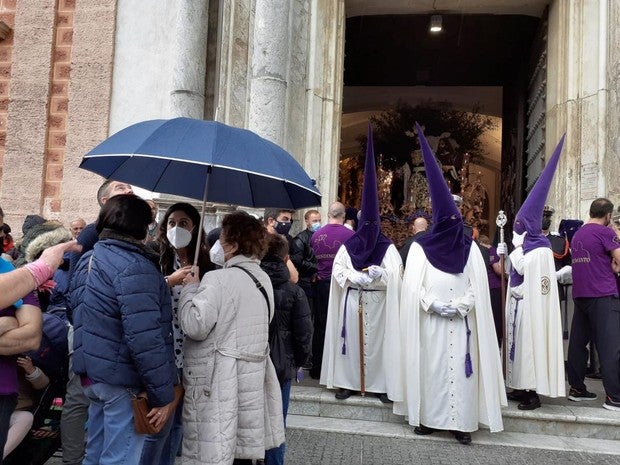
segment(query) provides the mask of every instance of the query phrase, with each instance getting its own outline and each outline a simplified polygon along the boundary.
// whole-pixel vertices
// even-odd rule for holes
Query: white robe
[[[511,388],[536,390],[537,394],[552,397],[565,397],[564,358],[560,307],[555,275],[555,266],[551,249],[543,247],[532,250],[524,255],[521,247],[509,254],[512,265],[524,278],[523,284],[513,287],[509,281],[506,308],[506,385]],[[509,358],[514,343],[514,362]],[[515,320],[515,310],[518,301],[518,307]]]
[[[384,270],[383,275],[364,288],[362,296],[364,328],[363,332],[365,392],[386,393],[390,399],[399,401],[402,397],[400,372],[397,368],[400,364],[399,299],[402,275],[402,263],[398,250],[392,244],[387,249],[381,265]],[[361,386],[360,379],[359,302],[358,286],[352,283],[348,278],[354,269],[346,247],[342,246],[334,259],[320,383],[331,389],[337,387],[360,391]],[[343,338],[343,323],[346,327]],[[343,343],[346,347],[343,355]]]
[[[407,259],[408,265],[404,273],[401,300],[401,335],[403,358],[404,402],[394,402],[393,413],[408,416],[409,423],[416,426],[420,424],[433,428],[469,432],[477,430],[480,423],[492,432],[503,431],[501,405],[507,405],[503,381],[499,351],[496,340],[485,264],[478,248],[473,244],[463,273],[453,274],[443,272],[430,265],[420,244],[413,243]],[[450,302],[457,307],[459,314],[452,318],[445,318],[432,313],[429,307],[434,300]],[[467,345],[465,314],[471,331],[469,350],[472,362],[473,374],[468,378],[465,373],[465,359]]]

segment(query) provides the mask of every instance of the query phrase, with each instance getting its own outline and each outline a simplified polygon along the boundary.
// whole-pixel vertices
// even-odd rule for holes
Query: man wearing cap
[[[427,435],[439,430],[449,430],[461,444],[471,443],[471,432],[478,430],[480,423],[494,432],[503,430],[501,406],[506,404],[499,352],[496,340],[485,265],[479,248],[472,245],[472,239],[465,234],[463,221],[428,143],[418,125],[418,132],[432,203],[432,226],[429,232],[421,237],[411,246],[408,261],[417,265],[405,268],[400,302],[403,349],[403,361],[402,366],[405,391],[403,402],[394,402],[394,413],[407,416],[417,435]]]
[[[330,388],[340,388],[336,394],[336,399],[345,400],[355,391],[375,393],[383,402],[402,400],[402,384],[399,377],[400,342],[399,305],[402,265],[398,251],[389,239],[381,233],[375,162],[371,128],[369,128],[360,220],[355,234],[348,239],[336,254],[333,265],[320,383]]]
[[[532,410],[541,407],[539,395],[551,397],[565,397],[564,363],[561,318],[554,260],[550,242],[542,231],[543,210],[559,159],[564,141],[563,137],[516,215],[513,227],[513,244],[515,249],[510,255],[511,268],[506,305],[506,385],[514,390],[507,396],[509,400],[518,401],[519,410]],[[505,253],[505,243],[498,246],[498,253]]]

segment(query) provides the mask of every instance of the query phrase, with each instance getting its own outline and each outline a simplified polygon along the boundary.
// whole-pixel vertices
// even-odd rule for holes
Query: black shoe
[[[597,395],[586,390],[588,389],[580,390],[570,387],[568,399],[575,402],[593,400],[597,400]]]
[[[524,401],[527,397],[527,391],[523,390],[514,389],[513,391],[507,394],[507,399],[511,401],[515,401],[520,402]]]
[[[541,404],[539,396],[535,393],[534,392],[532,396],[531,393],[529,396],[520,403],[518,404],[517,408],[520,410],[533,410],[541,407]]]
[[[316,380],[320,379],[320,367],[317,369],[316,367],[312,367],[309,371],[309,374],[311,378]]]
[[[451,430],[450,433],[456,438],[458,442],[464,445],[468,445],[471,444],[471,434],[467,432],[463,432]]]
[[[389,404],[393,402],[388,398],[388,397],[386,393],[377,393],[374,395],[379,398],[381,402],[385,404]]]
[[[348,389],[342,389],[342,388],[338,390],[339,391],[335,394],[335,398],[339,400],[344,400],[350,397],[353,393],[354,392]]]
[[[415,427],[414,429],[414,433],[418,435],[428,435],[432,434],[437,431],[436,429],[425,426],[421,424],[420,425]]]

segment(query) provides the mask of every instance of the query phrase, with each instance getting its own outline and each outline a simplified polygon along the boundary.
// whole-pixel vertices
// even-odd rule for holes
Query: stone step
[[[330,433],[340,433],[391,438],[402,438],[414,441],[440,441],[454,443],[455,439],[447,432],[440,432],[427,436],[417,436],[410,425],[400,423],[382,422],[313,416],[293,414],[287,415],[287,430],[306,430]],[[481,430],[472,434],[472,444],[477,444],[577,452],[597,454],[608,454],[620,457],[620,442],[616,440],[567,437],[515,432],[509,432],[491,433],[486,430]]]
[[[601,409],[602,400],[585,403],[585,402],[576,403],[564,401],[567,405],[546,403],[543,397],[543,407],[532,411],[522,411],[517,409],[517,404],[510,401],[508,407],[502,408],[505,433],[524,433],[538,435],[619,441],[620,437],[620,413]],[[352,420],[370,422],[377,428],[387,428],[392,424],[403,427],[406,423],[403,417],[393,414],[391,404],[386,405],[372,395],[364,397],[354,395],[343,401],[334,399],[334,392],[320,387],[306,386],[294,386],[291,392],[291,399],[288,414],[297,417],[314,417],[328,419]],[[409,425],[405,429],[413,429]],[[377,423],[384,424],[379,427]]]

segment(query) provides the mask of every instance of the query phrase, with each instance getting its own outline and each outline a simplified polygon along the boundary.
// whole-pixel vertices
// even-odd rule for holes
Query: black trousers
[[[620,402],[620,300],[614,296],[595,298],[574,298],[575,305],[568,350],[567,371],[569,383],[571,387],[582,390],[586,388],[584,381],[588,356],[587,344],[591,339],[594,343],[599,356],[603,383],[606,393],[614,402]]]
[[[314,326],[312,352],[312,367],[310,371],[311,377],[318,379],[320,375],[324,345],[330,287],[331,279],[325,279],[316,282],[314,305]]]
[[[0,395],[0,465],[2,464],[2,452],[5,446],[10,423],[10,418],[17,404],[17,394],[12,394],[10,395]]]
[[[502,291],[501,287],[499,288],[490,288],[490,295],[492,311],[494,320],[494,324],[499,347],[501,347],[502,339],[503,335],[502,322],[502,318],[504,313],[504,309],[502,307]]]

